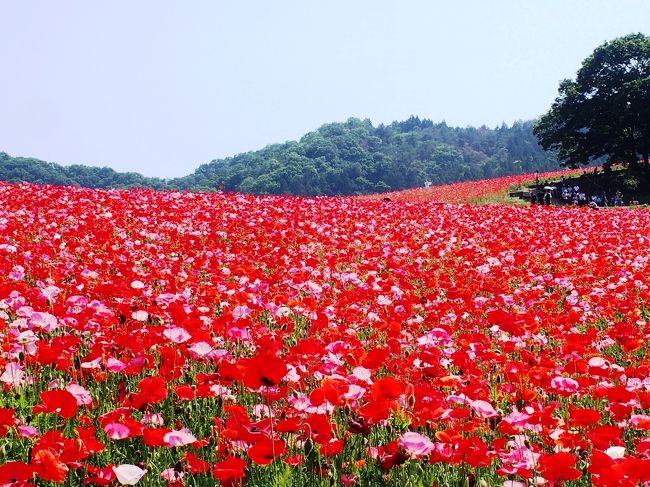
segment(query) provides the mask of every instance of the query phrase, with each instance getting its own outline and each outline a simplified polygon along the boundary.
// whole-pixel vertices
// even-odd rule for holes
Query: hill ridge
[[[374,126],[369,119],[350,118],[344,122],[328,123],[294,141],[270,144],[261,149],[247,152],[202,164],[192,173],[186,176],[167,180],[153,177],[147,177],[135,172],[120,173],[110,168],[79,165],[64,166],[31,158],[14,157],[0,151],[0,179],[14,183],[23,181],[46,184],[73,185],[102,189],[133,187],[212,191],[220,189],[256,194],[349,195],[401,190],[430,184],[440,184],[556,169],[560,166],[553,154],[543,150],[532,133],[533,121],[521,121],[491,129],[487,127],[450,127],[444,122],[435,123],[430,120],[412,116],[404,121]]]

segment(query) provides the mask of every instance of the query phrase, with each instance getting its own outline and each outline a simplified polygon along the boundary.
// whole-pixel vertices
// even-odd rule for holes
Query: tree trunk
[[[630,162],[634,161],[634,165],[638,167],[639,166],[638,161],[638,154],[636,149],[635,128],[633,124],[629,129],[630,153]]]

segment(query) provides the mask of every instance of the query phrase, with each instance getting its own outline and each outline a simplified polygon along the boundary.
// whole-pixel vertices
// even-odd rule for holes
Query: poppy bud
[[[312,441],[310,437],[305,443],[304,446],[305,456],[308,456],[313,452],[314,448],[313,442]]]

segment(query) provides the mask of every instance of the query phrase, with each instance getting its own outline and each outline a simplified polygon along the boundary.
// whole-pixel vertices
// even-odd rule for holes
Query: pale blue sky
[[[287,140],[293,140],[327,122],[342,121],[352,116],[387,123],[414,115],[454,125],[494,125],[537,117],[547,110],[556,95],[559,80],[574,75],[582,60],[604,41],[632,32],[649,32],[650,0],[468,0],[439,2],[432,0],[300,0],[217,1],[113,0],[106,2],[83,0],[0,0],[0,150],[16,156],[30,156],[64,164],[81,163],[168,177],[189,174],[201,163]]]

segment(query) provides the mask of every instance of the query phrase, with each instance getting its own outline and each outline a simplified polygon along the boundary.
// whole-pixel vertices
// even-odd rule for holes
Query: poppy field
[[[518,174],[509,176],[473,181],[467,181],[444,185],[438,185],[427,187],[419,187],[406,190],[368,195],[361,197],[365,199],[379,199],[388,198],[392,201],[454,203],[490,203],[496,196],[496,201],[506,196],[510,189],[533,184],[535,180],[535,174]],[[544,172],[539,174],[539,181],[547,181],[556,180],[563,176],[567,177],[576,176],[584,171],[577,169],[564,169],[564,170]]]
[[[28,185],[0,185],[0,485],[285,486],[588,486],[650,486],[650,388],[649,331],[650,213],[643,209],[605,209],[459,204],[471,195],[486,193],[486,182],[390,199],[257,197],[239,194],[98,190]],[[512,180],[491,181],[488,191],[503,191]]]

